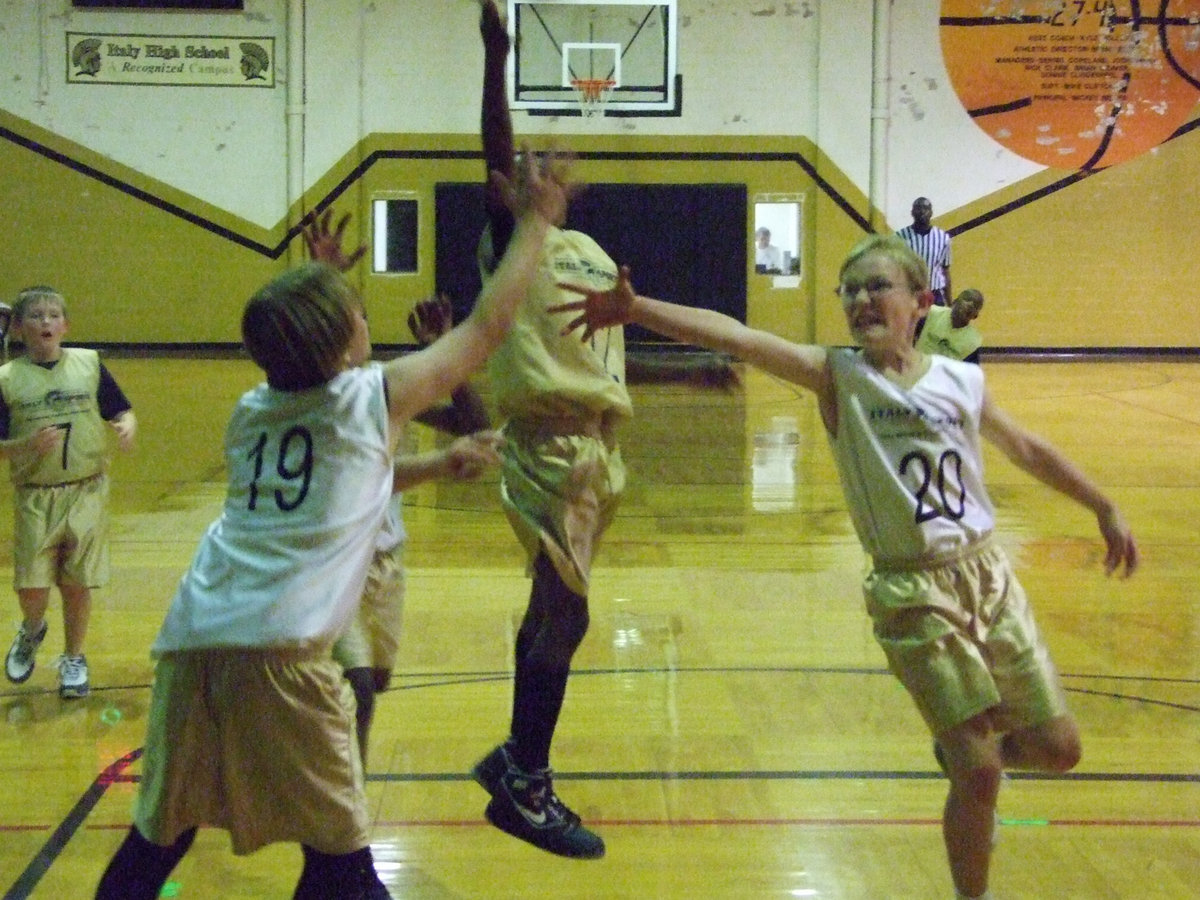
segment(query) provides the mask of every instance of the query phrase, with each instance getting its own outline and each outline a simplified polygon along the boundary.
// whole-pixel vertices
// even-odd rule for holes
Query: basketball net
[[[582,116],[586,118],[603,115],[605,106],[616,84],[614,79],[572,79],[571,83],[577,93]]]

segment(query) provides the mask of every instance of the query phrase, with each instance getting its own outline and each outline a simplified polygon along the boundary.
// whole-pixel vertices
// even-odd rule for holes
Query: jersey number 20
[[[917,502],[914,521],[919,524],[941,516],[954,520],[961,520],[965,514],[966,494],[962,481],[962,457],[954,450],[950,449],[943,452],[935,463],[928,455],[919,451],[911,451],[899,461],[899,471],[902,476],[913,470],[920,482],[914,493]]]

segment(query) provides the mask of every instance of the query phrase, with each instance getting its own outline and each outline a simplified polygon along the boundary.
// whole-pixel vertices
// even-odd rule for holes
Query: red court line
[[[840,827],[941,826],[941,818],[874,819],[868,818],[800,818],[732,819],[595,819],[589,822],[598,827],[739,827]],[[1200,819],[1169,819],[1147,820],[1119,819],[1053,819],[1030,821],[1021,819],[1007,820],[1001,817],[1001,826],[1005,828],[1047,826],[1075,827],[1165,827],[1200,828]],[[483,820],[391,820],[375,822],[373,828],[390,827],[446,827],[453,828],[477,826],[490,827]]]
[[[591,822],[598,827],[850,827],[940,826],[941,820],[937,818],[907,818],[897,819],[818,817],[796,817],[788,818],[728,819],[598,819]],[[1086,819],[1006,820],[1002,818],[1001,826],[1006,828],[1054,826],[1061,827],[1134,827],[1157,828],[1200,828],[1200,819]],[[492,827],[479,819],[448,820],[388,820],[375,823],[374,828],[449,828]],[[0,825],[0,834],[30,831],[47,831],[55,826],[47,824],[29,825]],[[128,830],[129,823],[86,825],[87,830]]]

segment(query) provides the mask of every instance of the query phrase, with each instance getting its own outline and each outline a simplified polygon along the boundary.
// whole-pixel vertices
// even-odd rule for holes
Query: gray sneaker
[[[87,697],[89,690],[88,669],[85,655],[62,655],[56,663],[59,671],[60,681],[59,695],[64,699],[75,699]]]
[[[22,683],[28,680],[34,669],[36,652],[47,632],[47,622],[43,621],[39,630],[33,634],[27,633],[24,623],[19,627],[6,658],[6,676],[11,682]]]

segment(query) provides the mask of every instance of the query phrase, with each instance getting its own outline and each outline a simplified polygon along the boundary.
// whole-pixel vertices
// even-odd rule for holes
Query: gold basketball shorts
[[[59,485],[17,487],[14,492],[14,588],[46,588],[62,583],[94,588],[104,586],[109,580],[108,513],[109,483],[106,475],[100,474],[83,480]]]
[[[864,592],[876,639],[884,652],[891,670],[906,688],[932,733],[936,736],[990,709],[997,728],[1003,731],[1039,725],[1068,711],[1060,680],[1036,625],[1024,591],[1002,549],[988,541],[953,559],[927,568],[874,570],[865,578]]]
[[[510,423],[503,429],[507,439],[502,449],[501,490],[502,506],[518,538],[526,551],[530,567],[539,553],[544,551],[567,586],[582,597],[587,595],[592,561],[601,537],[613,520],[625,482],[625,469],[620,452],[609,432],[597,423],[556,422],[552,423]]]
[[[397,656],[402,627],[405,580],[403,565],[403,542],[390,550],[376,552],[370,565],[359,610],[333,648],[333,658],[346,669],[365,668],[392,670]]]
[[[155,844],[170,845],[189,827],[210,826],[228,830],[234,854],[244,855],[273,842],[300,842],[328,855],[354,852],[369,844],[369,820],[355,728],[355,700],[341,667],[330,658],[327,646],[322,652],[289,651],[275,648],[228,648],[167,653],[157,661],[150,705],[142,777],[134,819],[140,833]]]

